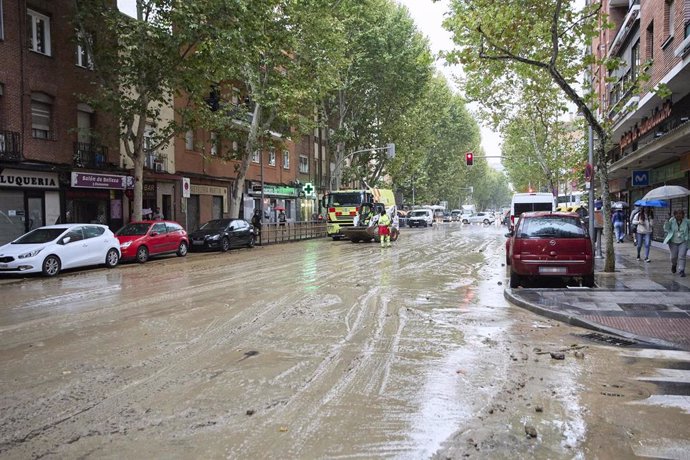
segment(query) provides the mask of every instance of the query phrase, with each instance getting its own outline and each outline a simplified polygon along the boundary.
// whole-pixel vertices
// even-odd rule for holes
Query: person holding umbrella
[[[673,215],[664,225],[664,231],[667,233],[663,242],[669,245],[671,261],[672,265],[671,269],[672,273],[676,273],[677,268],[681,277],[685,277],[686,254],[690,237],[690,221],[685,218],[685,214],[683,210],[674,210]]]

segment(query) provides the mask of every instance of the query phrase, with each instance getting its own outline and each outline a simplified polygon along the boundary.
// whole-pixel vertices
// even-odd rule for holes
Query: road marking
[[[662,368],[658,368],[655,375],[651,376],[647,376],[637,377],[636,380],[644,381],[661,382],[666,382],[681,383],[690,384],[690,370],[666,369]]]

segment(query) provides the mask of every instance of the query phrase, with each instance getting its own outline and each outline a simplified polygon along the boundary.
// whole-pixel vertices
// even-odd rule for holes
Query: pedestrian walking
[[[279,226],[284,227],[286,224],[286,215],[284,210],[280,210],[278,217]]]
[[[653,220],[651,216],[644,207],[635,214],[632,223],[632,227],[636,229],[637,260],[641,260],[641,249],[644,244],[645,250],[645,262],[649,263],[650,261],[649,255],[651,243],[651,239],[653,230]]]
[[[615,232],[616,238],[618,243],[622,243],[625,235],[624,228],[625,219],[623,211],[620,208],[613,213],[612,220]]]
[[[377,223],[378,227],[378,232],[380,239],[381,247],[391,247],[390,235],[391,231],[390,227],[391,225],[391,220],[384,208],[381,212]]]
[[[677,268],[681,277],[685,277],[686,256],[688,245],[688,240],[690,237],[690,222],[685,217],[684,211],[680,210],[675,210],[672,217],[664,224],[664,230],[666,233],[664,243],[669,245],[672,268],[671,269],[672,273],[676,273]]]
[[[604,222],[604,218],[603,211],[599,208],[595,208],[594,213],[594,227],[595,235],[594,233],[595,253],[595,257],[602,258],[602,241]]]

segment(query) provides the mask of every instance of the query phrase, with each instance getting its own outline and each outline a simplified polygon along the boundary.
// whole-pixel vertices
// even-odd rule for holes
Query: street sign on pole
[[[191,191],[190,178],[183,177],[182,180],[182,197],[185,198],[190,198],[191,194]]]

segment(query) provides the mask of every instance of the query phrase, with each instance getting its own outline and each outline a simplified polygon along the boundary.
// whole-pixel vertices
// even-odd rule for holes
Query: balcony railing
[[[101,169],[108,166],[107,161],[108,147],[101,145],[92,143],[78,142],[74,142],[74,165],[80,167]]]
[[[0,130],[0,161],[17,162],[22,161],[20,138],[20,133],[16,132]]]
[[[145,157],[144,168],[157,172],[167,172],[167,155],[160,154],[154,153],[148,153]]]

